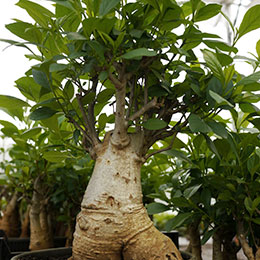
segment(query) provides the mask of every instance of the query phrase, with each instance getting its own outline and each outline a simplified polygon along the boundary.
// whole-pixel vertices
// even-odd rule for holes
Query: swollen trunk
[[[19,193],[15,192],[10,201],[9,201],[5,211],[4,212],[3,218],[0,221],[0,229],[4,230],[7,236],[10,237],[18,237],[20,234],[20,229],[21,227],[19,211],[18,194]]]
[[[132,137],[129,145],[120,149],[113,145],[109,139],[104,142],[97,152],[97,158],[93,174],[86,191],[83,199],[81,211],[77,218],[76,230],[74,234],[73,249],[73,260],[93,259],[98,260],[137,260],[167,259],[171,260],[182,259],[180,254],[171,240],[160,233],[153,225],[147,214],[142,202],[142,196],[140,175],[140,171],[142,164],[142,159],[136,153],[136,142]]]
[[[34,185],[34,189],[31,208],[30,211],[30,249],[33,250],[37,250],[49,248],[53,246],[53,240],[51,227],[50,225],[48,213],[46,207],[43,185],[39,176],[35,181]]]

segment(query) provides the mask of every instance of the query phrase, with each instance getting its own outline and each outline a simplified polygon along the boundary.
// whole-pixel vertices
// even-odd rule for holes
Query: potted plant
[[[110,257],[116,259],[125,258],[148,259],[152,257],[175,259],[182,259],[181,255],[172,242],[155,229],[143,205],[140,173],[142,165],[154,154],[171,149],[178,133],[185,133],[188,126],[194,133],[199,126],[206,134],[209,129],[217,133],[220,125],[216,117],[220,110],[232,108],[247,91],[241,87],[248,83],[258,82],[259,72],[245,78],[235,70],[233,57],[237,50],[235,43],[246,33],[259,27],[246,16],[235,36],[234,43],[232,47],[221,41],[215,41],[218,35],[200,32],[197,22],[205,21],[221,12],[221,6],[216,4],[205,5],[201,0],[178,4],[174,1],[138,1],[129,3],[117,0],[63,1],[55,1],[55,13],[35,3],[25,0],[20,0],[17,5],[26,10],[35,23],[28,23],[20,20],[6,26],[11,32],[27,42],[23,43],[11,41],[32,51],[27,57],[37,62],[25,76],[16,81],[18,89],[28,98],[37,103],[31,110],[30,119],[37,121],[45,121],[51,131],[62,133],[59,123],[65,119],[75,128],[73,135],[78,137],[79,143],[95,161],[94,170],[83,199],[77,221],[73,244],[73,259],[104,258]],[[151,151],[151,147],[160,140],[166,140],[169,146]],[[202,52],[204,60],[198,58],[194,48],[203,43],[207,46]],[[37,47],[37,53],[30,49],[29,43]],[[250,10],[254,15],[258,12],[257,7]],[[176,29],[181,25],[183,29],[180,34]],[[244,98],[243,103],[250,104],[250,100]],[[10,105],[4,102],[5,109],[10,109]],[[0,100],[11,99],[3,95]],[[209,117],[214,124],[208,124]],[[185,77],[179,77],[182,71]],[[65,155],[60,151],[60,157]]]

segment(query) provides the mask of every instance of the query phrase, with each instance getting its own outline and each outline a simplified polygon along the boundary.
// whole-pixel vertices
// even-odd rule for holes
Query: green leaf
[[[167,123],[164,121],[160,119],[154,118],[150,118],[152,119],[149,119],[145,122],[143,124],[144,128],[148,129],[149,130],[157,130],[162,129],[166,127],[167,127]]]
[[[46,75],[43,71],[35,70],[37,69],[32,69],[32,73],[34,81],[41,86],[47,90],[51,90],[49,81]]]
[[[237,40],[247,33],[256,29],[260,28],[260,5],[255,5],[248,10],[244,16],[241,24],[238,30],[238,36]]]
[[[223,82],[225,81],[225,78],[224,73],[223,73],[221,64],[217,58],[217,56],[212,52],[208,50],[202,50],[203,55],[206,62],[206,63],[216,77]]]
[[[70,66],[67,64],[63,64],[53,63],[55,64],[51,64],[49,70],[51,72],[56,72],[64,70]]]
[[[115,7],[116,7],[117,4],[120,3],[120,0],[101,0],[101,2],[99,10],[99,15],[102,16],[106,15],[107,14]]]
[[[13,109],[20,109],[24,107],[29,107],[30,105],[24,101],[15,97],[10,96],[6,95],[0,95],[0,107],[3,108],[8,109],[6,110]]]
[[[29,139],[34,137],[40,133],[42,129],[42,127],[34,127],[36,128],[32,128],[27,130],[20,135],[21,138],[25,139]]]
[[[63,161],[67,158],[69,158],[68,154],[64,152],[54,151],[48,151],[43,154],[43,158],[51,162],[56,162],[58,163]]]
[[[258,42],[256,44],[256,51],[259,59],[260,57],[260,40],[258,40]]]
[[[75,40],[87,40],[87,38],[81,34],[77,32],[69,32],[67,35],[68,39],[72,41]]]
[[[150,56],[148,57],[155,56],[157,55],[156,51],[152,51],[145,48],[138,48],[140,49],[136,49],[128,52],[121,56],[121,58],[126,59],[139,59],[144,56]]]
[[[157,203],[156,202],[148,204],[147,209],[148,214],[151,215],[156,214],[169,210],[169,207],[166,205],[161,203]]]
[[[32,24],[23,22],[21,21],[17,21],[19,22],[12,23],[5,26],[9,31],[21,38],[27,41],[29,41],[33,43],[35,42],[40,43],[42,36],[39,30],[40,29],[35,28]],[[16,42],[9,42],[10,44],[14,44]]]
[[[217,4],[209,4],[199,9],[194,18],[195,22],[204,21],[202,20],[207,20],[215,16],[220,13],[222,6]]]
[[[227,105],[231,107],[235,107],[233,105],[224,98],[220,96],[220,95],[215,92],[211,90],[209,90],[209,93],[212,98],[217,102],[217,104],[221,106],[222,105]]]
[[[74,11],[75,10],[70,2],[70,0],[47,0],[50,1],[55,2],[57,4],[65,7]]]
[[[48,27],[48,24],[50,20],[50,18],[54,16],[54,14],[50,11],[42,6],[33,2],[26,0],[20,0],[16,5],[26,10],[29,15],[39,24],[44,27]]]
[[[212,229],[208,231],[203,235],[201,242],[202,245],[206,244],[206,243],[215,232],[217,230],[214,229]]]
[[[1,130],[2,133],[7,136],[12,137],[13,137],[14,134],[19,134],[19,131],[17,127],[13,124],[9,122],[4,120],[0,120],[0,124],[3,126],[4,126]]]
[[[244,204],[246,208],[250,215],[252,215],[253,211],[252,210],[252,202],[251,198],[247,197],[246,197],[244,201]]]
[[[220,41],[212,40],[203,40],[204,43],[209,47],[213,49],[217,49],[227,52],[231,52],[231,51],[235,53],[239,52],[238,51],[237,48],[231,46],[226,43]]]
[[[186,199],[188,199],[192,197],[199,189],[202,185],[203,184],[199,184],[194,186],[193,186],[186,189],[185,189],[183,194]]]
[[[228,137],[228,133],[224,125],[215,121],[212,121],[207,123],[209,126],[213,131],[213,132],[219,136],[224,137],[222,138],[226,138]]]
[[[41,96],[41,86],[35,82],[33,78],[31,77],[23,77],[14,82],[16,83],[16,86],[23,95],[27,98],[36,102],[38,102],[38,101]]]
[[[187,213],[180,213],[176,216],[168,221],[165,226],[166,231],[168,231],[168,232],[175,229],[179,227],[188,219],[192,217],[193,213],[189,213],[191,212]]]
[[[236,84],[236,87],[242,85],[246,85],[254,83],[260,80],[260,71],[259,71],[257,72],[256,72],[246,77],[245,77]]]
[[[46,119],[51,117],[58,112],[48,107],[41,107],[37,109],[32,112],[29,117],[30,119],[35,121],[40,120]]]
[[[115,94],[115,90],[113,89],[106,89],[102,91],[98,94],[97,99],[98,102],[102,103],[106,102],[111,99],[111,97]]]
[[[216,154],[219,159],[220,157],[220,156],[216,147],[214,143],[210,138],[210,137],[205,134],[203,134],[203,135],[206,140],[206,142],[208,146],[211,150],[212,152]]]
[[[172,150],[168,150],[164,152],[161,153],[164,154],[168,154],[166,155],[176,157],[187,162],[192,163],[190,159],[182,152],[174,149],[170,149]]]
[[[260,218],[256,218],[254,219],[251,220],[258,225],[260,225]]]
[[[190,130],[195,133],[198,132],[207,133],[211,131],[210,127],[198,116],[194,114],[191,114],[188,119],[189,125]]]

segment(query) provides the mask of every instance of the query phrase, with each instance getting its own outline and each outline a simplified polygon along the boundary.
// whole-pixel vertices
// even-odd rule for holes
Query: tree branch
[[[144,114],[152,108],[157,107],[157,99],[155,96],[155,98],[145,105],[138,111],[134,113],[131,117],[129,117],[128,121],[133,121],[140,118],[140,116]]]
[[[125,111],[126,85],[127,81],[129,78],[130,74],[125,73],[125,67],[126,66],[122,65],[121,69],[118,73],[118,78],[117,78],[111,73],[109,73],[109,78],[114,85],[115,85],[116,91],[116,104],[115,123],[115,127],[111,140],[112,144],[118,147],[118,148],[122,148],[128,145],[130,141],[130,139],[128,135],[127,134],[127,129],[128,125],[126,123],[125,115]]]
[[[145,161],[152,156],[159,153],[166,151],[171,149],[173,145],[173,143],[176,137],[178,132],[176,131],[173,135],[170,145],[168,147],[161,149],[160,149],[149,154],[144,157],[144,159]]]
[[[91,141],[89,142],[94,146],[96,146],[99,142],[96,135],[94,127],[94,122],[91,122],[88,117],[85,110],[84,106],[82,104],[81,100],[82,96],[79,94],[76,95],[76,96],[79,107],[84,120],[85,128],[89,130],[89,137]]]

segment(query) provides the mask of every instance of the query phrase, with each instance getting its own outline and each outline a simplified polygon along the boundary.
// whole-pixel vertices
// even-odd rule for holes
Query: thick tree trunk
[[[24,238],[29,237],[30,231],[30,206],[27,206],[26,212],[25,212],[23,221],[22,222],[21,231],[20,238]]]
[[[19,193],[15,192],[12,197],[7,206],[4,212],[4,214],[1,220],[0,221],[0,229],[4,230],[8,238],[9,237],[18,237],[20,234],[21,228],[19,211],[18,194]]]
[[[248,260],[256,260],[253,250],[249,245],[246,237],[246,233],[244,229],[244,223],[242,221],[238,221],[237,224],[237,235],[239,240],[244,253]]]
[[[76,230],[74,234],[73,249],[73,255],[72,259],[77,260],[91,259],[96,260],[151,260],[155,259],[178,260],[182,259],[181,255],[171,240],[162,234],[154,227],[152,222],[148,216],[142,202],[142,196],[140,175],[140,171],[142,163],[142,158],[137,155],[136,148],[138,140],[132,136],[129,145],[123,148],[112,144],[109,137],[107,138],[96,153],[97,157],[94,171],[86,191],[82,202],[81,211],[77,217]]]
[[[220,234],[219,230],[218,232],[217,230],[213,236],[213,260],[225,260],[223,259],[222,246],[222,240]]]
[[[51,227],[49,221],[49,217],[45,202],[44,191],[40,177],[38,177],[35,181],[34,185],[34,189],[31,208],[30,213],[30,249],[33,250],[37,250],[49,248],[53,247],[53,239]]]
[[[194,258],[194,260],[202,260],[202,254],[201,245],[200,234],[199,229],[200,219],[189,225],[188,230],[190,239],[191,251]]]

